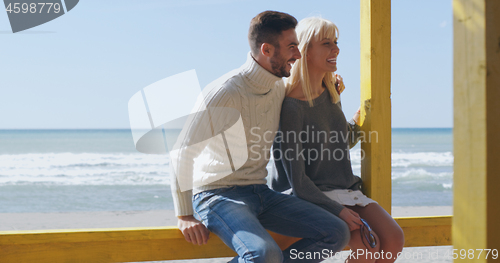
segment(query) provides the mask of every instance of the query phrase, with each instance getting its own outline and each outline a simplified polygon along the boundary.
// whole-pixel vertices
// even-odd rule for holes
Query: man
[[[172,191],[179,228],[188,242],[199,245],[207,243],[210,231],[216,234],[232,249],[239,255],[230,262],[298,262],[319,262],[343,248],[349,240],[349,229],[344,222],[321,208],[292,196],[282,194],[269,189],[266,184],[267,165],[273,138],[278,128],[281,106],[285,93],[282,77],[289,77],[292,63],[301,58],[295,28],[298,21],[293,17],[282,12],[264,11],[251,20],[248,37],[251,50],[246,63],[239,69],[230,74],[205,96],[206,110],[196,115],[184,129],[185,138],[171,164],[173,171]],[[231,146],[227,142],[234,136],[223,133],[239,119],[243,122],[244,132],[239,133],[243,137],[246,144],[244,164],[236,166],[237,160],[229,156]],[[183,191],[183,183],[192,183],[194,160],[202,154],[205,161],[201,167],[201,177],[209,183],[194,185],[193,190]],[[303,238],[282,252],[265,229],[284,235]],[[221,139],[210,142],[206,134],[218,135]],[[231,110],[237,110],[238,114],[236,118],[231,117]],[[233,170],[227,175],[228,166]]]

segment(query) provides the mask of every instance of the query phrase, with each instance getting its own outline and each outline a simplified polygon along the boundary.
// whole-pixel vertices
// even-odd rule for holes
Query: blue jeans
[[[196,194],[193,198],[193,204],[195,211],[195,217],[202,222],[211,232],[220,237],[222,241],[239,255],[230,262],[261,262],[265,263],[284,262],[320,262],[335,254],[346,246],[350,238],[350,232],[346,223],[338,217],[315,205],[296,197],[283,194],[273,191],[265,185],[249,185],[209,190]],[[282,251],[266,230],[267,229],[283,235],[304,238]]]

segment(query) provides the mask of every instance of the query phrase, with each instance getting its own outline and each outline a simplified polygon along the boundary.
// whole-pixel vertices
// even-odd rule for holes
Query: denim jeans
[[[230,262],[261,262],[266,263],[297,262],[320,262],[344,248],[347,244],[350,238],[349,228],[345,222],[322,208],[293,196],[282,194],[269,189],[267,185],[249,185],[209,190],[196,194],[193,198],[193,204],[195,211],[195,217],[202,222],[208,229],[219,237],[227,245],[239,255]],[[284,251],[283,252],[265,229],[284,235],[303,238]]]

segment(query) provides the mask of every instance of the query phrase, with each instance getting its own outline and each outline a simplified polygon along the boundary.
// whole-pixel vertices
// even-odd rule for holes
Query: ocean
[[[136,152],[130,129],[118,130],[0,130],[0,213],[99,211],[130,211],[174,209],[170,192],[168,170],[169,161],[167,155],[149,155]],[[392,133],[392,206],[452,206],[453,147],[452,128],[393,128]],[[354,174],[360,175],[361,151],[359,145],[350,150]]]

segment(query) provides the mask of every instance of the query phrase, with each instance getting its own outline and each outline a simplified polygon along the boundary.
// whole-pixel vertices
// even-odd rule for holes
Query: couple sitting
[[[222,241],[239,255],[230,262],[320,262],[349,245],[355,253],[359,249],[371,252],[392,253],[393,259],[381,259],[376,262],[393,262],[403,247],[403,231],[387,212],[375,202],[361,193],[361,179],[353,175],[348,150],[357,143],[359,110],[351,121],[347,122],[340,105],[340,94],[344,89],[342,78],[334,73],[337,69],[338,44],[338,28],[331,22],[321,18],[307,18],[299,22],[293,17],[282,12],[264,11],[252,19],[248,36],[251,51],[245,64],[233,74],[227,74],[221,85],[211,90],[205,98],[206,107],[213,109],[236,109],[241,115],[248,157],[242,166],[235,169],[234,160],[229,159],[232,170],[227,174],[228,156],[220,153],[221,146],[229,152],[226,136],[218,144],[190,138],[208,126],[213,134],[221,134],[227,125],[211,125],[196,116],[184,129],[186,143],[196,144],[195,150],[180,147],[172,174],[172,192],[179,227],[188,242],[200,245],[207,243],[210,231],[220,237]],[[205,154],[200,170],[203,178],[218,177],[210,183],[194,186],[192,190],[181,191],[180,180],[193,180],[194,159]],[[301,239],[282,251],[266,230]],[[267,166],[271,145],[278,174],[272,180],[273,191],[266,184]],[[347,262],[375,262],[375,260],[353,253]],[[220,111],[212,111],[208,118],[212,122],[228,118]],[[343,133],[347,139],[332,141],[327,138],[331,132]],[[275,139],[255,140],[253,136],[264,138],[280,133]],[[314,151],[322,158],[312,158],[303,154]],[[291,189],[293,195],[280,193]],[[282,77],[289,77],[285,83]],[[313,129],[318,132],[305,132]]]

